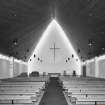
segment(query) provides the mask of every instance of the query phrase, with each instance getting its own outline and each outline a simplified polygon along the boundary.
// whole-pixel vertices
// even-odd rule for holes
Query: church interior
[[[0,0],[0,105],[105,105],[105,50],[105,0]]]

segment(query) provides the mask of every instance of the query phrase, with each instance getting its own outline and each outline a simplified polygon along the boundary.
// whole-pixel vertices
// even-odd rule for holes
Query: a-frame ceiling
[[[42,34],[51,20],[52,15],[54,11],[56,11],[55,16],[58,21],[65,31],[76,50],[82,60],[87,59],[89,59],[93,57],[98,56],[105,53],[105,0],[0,0],[0,53],[11,55],[15,57],[20,59],[25,60],[30,56],[32,50],[37,43]]]

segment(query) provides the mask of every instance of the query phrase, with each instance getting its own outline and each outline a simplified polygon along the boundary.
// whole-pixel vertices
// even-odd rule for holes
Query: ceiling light
[[[14,45],[17,45],[18,43],[18,39],[14,39],[13,42]]]

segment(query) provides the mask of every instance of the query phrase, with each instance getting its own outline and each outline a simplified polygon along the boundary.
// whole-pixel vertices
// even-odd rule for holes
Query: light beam
[[[63,30],[58,22],[54,19],[53,19],[50,24],[49,24],[47,28],[40,39],[38,44],[36,46],[33,52],[33,53],[30,58],[31,59],[34,55],[35,53],[37,55],[39,51],[43,46],[46,41],[50,31],[52,28],[52,27],[56,27],[58,30],[62,38],[66,44],[68,49],[69,49],[69,51],[73,53],[76,59],[78,59],[78,61],[80,65],[80,70],[81,68],[81,61],[78,56],[78,55],[74,49],[69,39]],[[27,62],[30,63],[30,61]],[[30,67],[29,66],[29,68],[30,68]]]

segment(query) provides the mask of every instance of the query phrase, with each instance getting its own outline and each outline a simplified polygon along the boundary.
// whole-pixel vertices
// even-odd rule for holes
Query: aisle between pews
[[[43,97],[39,105],[68,105],[62,91],[62,87],[61,87],[57,78],[51,78],[50,82],[46,90],[46,92]]]

